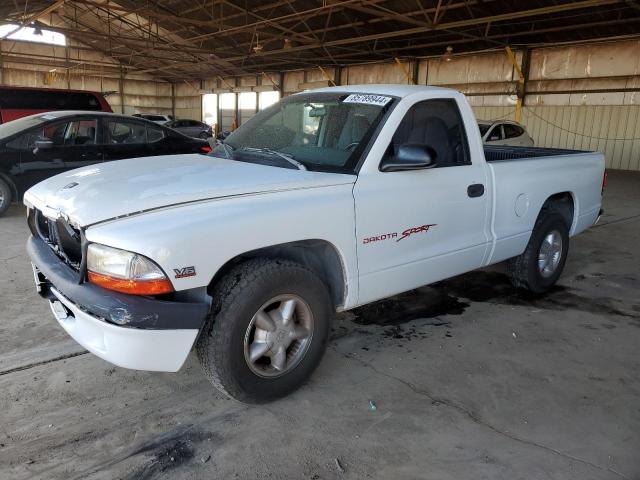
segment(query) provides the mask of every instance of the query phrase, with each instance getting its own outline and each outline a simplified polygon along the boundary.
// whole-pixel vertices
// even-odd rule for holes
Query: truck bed
[[[587,151],[553,148],[531,147],[505,146],[493,145],[495,146],[484,145],[484,151],[486,162],[507,161],[521,159],[529,159],[537,157],[547,157],[565,155],[580,153],[588,153]]]
[[[489,167],[494,185],[494,218],[493,231],[496,238],[496,246],[490,262],[494,263],[521,254],[524,250],[530,237],[530,233],[545,200],[558,193],[569,193],[575,208],[570,234],[574,235],[591,226],[596,220],[601,204],[602,181],[604,170],[604,158],[602,153],[559,149],[500,146],[485,147]]]

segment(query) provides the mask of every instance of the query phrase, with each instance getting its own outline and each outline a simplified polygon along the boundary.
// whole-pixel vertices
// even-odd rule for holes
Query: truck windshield
[[[293,95],[262,111],[231,134],[225,141],[225,145],[218,145],[211,154],[223,158],[281,166],[285,168],[296,168],[294,164],[285,160],[282,155],[292,158],[310,170],[332,171],[343,173],[353,173],[354,169],[385,114],[395,102],[393,96],[343,93],[314,93]]]

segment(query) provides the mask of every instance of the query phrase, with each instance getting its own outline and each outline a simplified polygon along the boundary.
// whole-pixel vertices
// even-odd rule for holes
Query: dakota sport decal
[[[437,224],[426,224],[421,226],[411,227],[406,229],[400,233],[394,232],[368,237],[363,238],[363,244],[367,244],[377,242],[393,239],[398,242],[414,234],[424,233],[428,232],[431,227],[437,226]]]

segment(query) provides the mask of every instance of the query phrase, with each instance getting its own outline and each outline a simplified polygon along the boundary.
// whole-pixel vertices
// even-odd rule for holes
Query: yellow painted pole
[[[412,84],[411,85],[415,84],[412,77],[410,73],[403,63],[401,61],[399,58],[395,57],[394,59],[396,63],[400,68],[403,72],[408,82],[408,84]]]
[[[331,79],[329,75],[327,73],[323,68],[322,66],[318,65],[318,68],[321,72],[325,78],[331,85],[335,87],[336,85],[336,84],[333,79]]]
[[[220,81],[228,87],[226,88],[233,89],[234,87],[234,86],[228,83],[222,76],[219,75],[217,76]]]
[[[266,72],[262,72],[262,76],[270,81],[274,87],[279,88],[280,88],[280,85],[267,73]]]
[[[515,112],[515,122],[521,122],[522,112],[522,97],[524,90],[524,86],[525,78],[521,68],[517,61],[514,53],[510,47],[506,45],[505,49],[506,53],[518,75],[518,90],[516,107]]]

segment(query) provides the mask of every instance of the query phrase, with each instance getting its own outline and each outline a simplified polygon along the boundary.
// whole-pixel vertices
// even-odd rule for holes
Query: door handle
[[[472,198],[475,197],[479,197],[483,195],[484,193],[484,185],[482,184],[473,184],[468,186],[467,190],[468,196]]]

